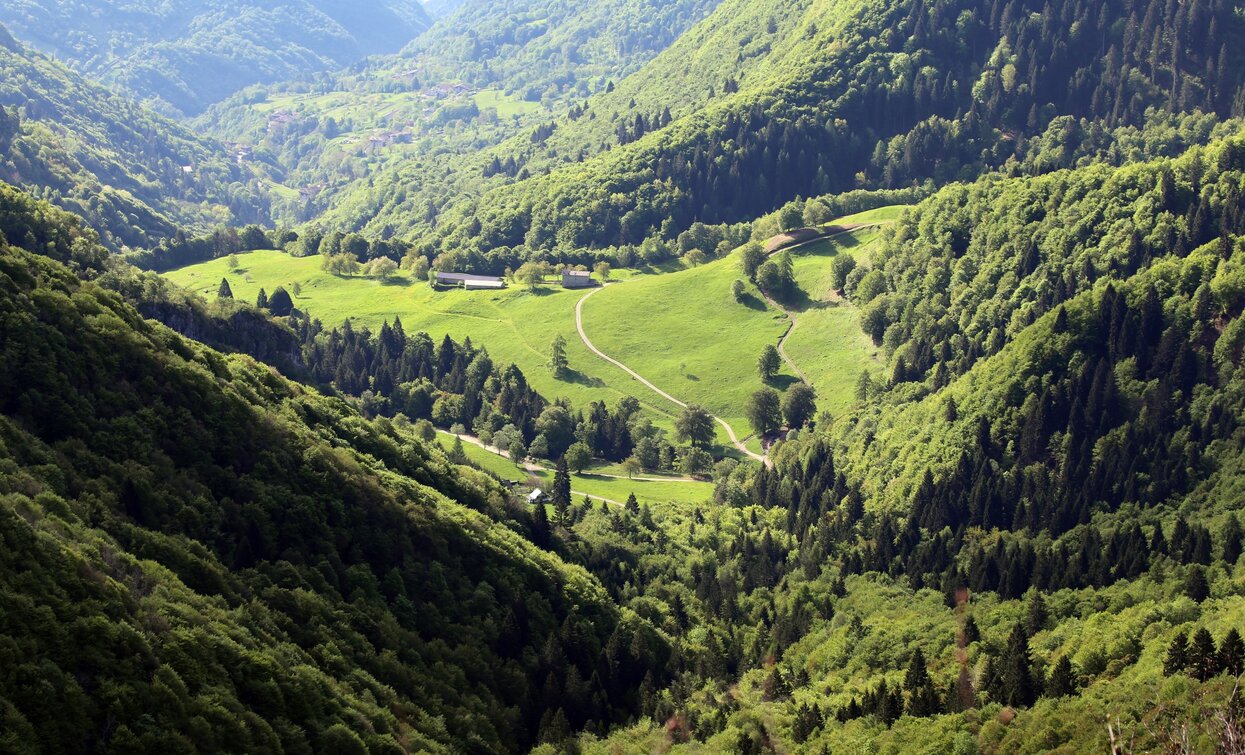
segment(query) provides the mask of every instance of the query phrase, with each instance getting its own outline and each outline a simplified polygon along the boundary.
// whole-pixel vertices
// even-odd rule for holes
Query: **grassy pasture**
[[[436,291],[402,270],[389,281],[333,275],[320,270],[320,257],[295,258],[275,250],[238,255],[239,267],[232,271],[224,258],[168,272],[168,279],[211,298],[226,277],[237,299],[254,301],[261,286],[269,292],[284,285],[297,306],[331,327],[347,321],[373,329],[400,317],[408,332],[426,331],[436,340],[447,334],[485,347],[496,361],[518,364],[534,387],[549,399],[562,397],[581,407],[598,400],[614,405],[625,395],[634,395],[657,424],[670,429],[679,408],[586,350],[575,329],[575,305],[584,294],[551,285],[532,292],[519,285],[502,291]],[[737,253],[697,267],[652,276],[617,270],[618,282],[594,294],[583,306],[585,330],[595,345],[682,401],[702,404],[731,424],[741,438],[751,432],[743,412],[749,396],[762,385],[755,366],[764,345],[776,343],[788,327],[786,317],[769,307],[751,284],[742,303],[732,299],[731,283],[743,277]],[[786,352],[812,379],[822,407],[836,412],[852,402],[856,381],[862,369],[878,369],[875,348],[859,330],[858,314],[849,304],[830,301],[829,268],[833,255],[847,251],[863,260],[878,230],[866,229],[804,246],[792,252],[796,277],[805,297],[794,305],[800,323],[786,344]],[[546,366],[552,340],[560,333],[566,340],[571,372],[567,379],[555,379]],[[881,222],[897,214],[898,208],[884,208],[839,222]],[[785,367],[772,384],[781,391],[797,380]],[[727,446],[724,432],[719,431],[720,450]]]

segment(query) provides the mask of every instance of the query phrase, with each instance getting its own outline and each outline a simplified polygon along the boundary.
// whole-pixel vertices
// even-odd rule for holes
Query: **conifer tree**
[[[218,291],[218,298],[223,299],[234,299],[233,294],[229,283],[226,278],[222,278]]]
[[[1031,706],[1037,697],[1037,687],[1032,670],[1032,661],[1029,649],[1029,638],[1022,623],[1017,623],[1012,630],[1002,661],[1000,670],[1002,699],[999,701],[1010,706]]]
[[[630,493],[624,504],[624,510],[630,514],[639,514],[639,506],[638,501],[634,493]]]
[[[1168,648],[1163,665],[1163,672],[1166,677],[1184,673],[1189,664],[1189,651],[1187,634],[1181,631],[1172,641]]]
[[[1218,651],[1212,637],[1204,626],[1195,632],[1190,643],[1189,652],[1189,660],[1194,676],[1201,681],[1205,681],[1216,675],[1219,669],[1218,658]]]
[[[262,286],[258,293],[256,307],[262,309],[267,309],[269,304],[268,295]]]
[[[921,649],[917,647],[914,652],[905,676],[904,688],[909,692],[907,707],[907,714],[917,717],[933,716],[941,711],[941,700],[926,667],[926,661]]]
[[[567,521],[567,514],[571,501],[571,481],[565,455],[558,460],[551,492],[551,499],[555,512],[555,522],[560,526],[566,527]]]
[[[1245,672],[1245,645],[1240,634],[1236,628],[1231,628],[1220,643],[1218,653],[1218,668],[1221,673],[1226,673],[1234,677],[1238,677]]]
[[[1190,566],[1184,582],[1184,591],[1186,595],[1196,602],[1203,602],[1209,595],[1209,586],[1205,574],[1205,570],[1200,566]]]
[[[1048,613],[1044,597],[1040,591],[1033,589],[1030,594],[1026,609],[1025,629],[1028,635],[1032,636],[1045,629],[1048,618]]]
[[[1057,698],[1075,694],[1077,686],[1074,671],[1069,657],[1065,654],[1056,663],[1050,672],[1045,691],[1048,696]]]
[[[1230,513],[1223,529],[1222,540],[1222,560],[1230,566],[1235,564],[1239,559],[1242,549],[1242,529],[1239,521],[1235,513]]]

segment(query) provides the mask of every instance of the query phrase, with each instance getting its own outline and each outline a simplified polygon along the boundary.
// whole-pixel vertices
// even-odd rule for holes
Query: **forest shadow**
[[[781,374],[777,374],[765,383],[781,392],[786,390],[794,384],[800,382],[799,378],[791,375]]]
[[[600,377],[589,376],[578,370],[568,369],[562,378],[558,378],[563,382],[572,383],[578,385],[589,387],[599,388],[605,386],[605,382]]]
[[[752,310],[757,311],[765,311],[767,307],[763,301],[751,293],[745,293],[738,301],[739,303]]]

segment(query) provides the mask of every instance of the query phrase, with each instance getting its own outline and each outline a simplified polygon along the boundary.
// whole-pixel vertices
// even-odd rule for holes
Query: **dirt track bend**
[[[681,407],[687,407],[687,404],[659,388],[622,362],[609,356],[596,347],[587,336],[583,325],[582,308],[585,301],[604,287],[594,289],[583,296],[576,304],[576,326],[579,336],[586,347],[595,355],[619,368],[651,390],[669,401]],[[751,451],[739,440],[731,426],[721,418],[713,416],[714,420],[725,430],[732,444],[742,453],[769,466],[771,463],[767,456],[757,454]]]

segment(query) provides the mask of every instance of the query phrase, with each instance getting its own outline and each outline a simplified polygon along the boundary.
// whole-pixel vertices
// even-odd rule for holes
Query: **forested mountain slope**
[[[116,285],[126,275],[73,217],[0,186],[0,231],[47,256],[4,243],[0,255],[0,564],[1,742],[14,751],[316,750],[333,752],[522,750],[543,726],[604,726],[631,716],[639,677],[661,657],[666,640],[646,622],[613,606],[596,580],[525,541],[526,519],[507,512],[497,483],[469,469],[453,467],[435,447],[388,423],[367,422],[348,404],[287,380],[247,357],[222,355],[139,316],[120,296],[88,278]],[[564,705],[568,711],[550,725],[545,713]]]
[[[396,51],[428,27],[430,20],[417,0],[355,0],[346,3],[329,0],[298,0],[276,3],[230,0],[215,3],[196,0],[121,2],[114,0],[34,0],[0,5],[0,20],[22,37],[71,65],[76,71],[129,91],[169,111],[192,115],[249,84],[279,80],[343,66],[373,54]]]
[[[677,44],[636,75],[637,89],[694,91],[689,108],[644,112],[639,103],[670,101],[671,95],[634,94],[617,103],[608,95],[587,102],[586,118],[604,118],[609,127],[560,123],[533,136],[535,142],[562,128],[583,136],[558,143],[556,155],[531,156],[517,141],[508,144],[517,168],[478,185],[478,197],[432,197],[440,212],[424,212],[424,197],[410,193],[422,183],[399,166],[372,179],[373,188],[329,211],[328,222],[348,227],[405,227],[434,241],[437,249],[521,246],[530,251],[636,242],[666,226],[674,234],[694,221],[719,222],[755,217],[796,196],[841,191],[858,186],[891,187],[931,178],[939,182],[967,178],[1027,156],[1030,140],[1054,127],[1057,134],[1079,125],[1098,131],[1144,123],[1148,111],[1202,111],[1224,117],[1240,112],[1242,19],[1230,3],[1208,0],[1184,4],[1021,0],[963,0],[933,4],[918,0],[827,0],[724,4],[688,37],[715,38],[717,50],[731,37],[740,62],[755,54],[771,56],[741,78],[726,82],[723,68]],[[697,83],[648,73],[692,67],[704,60],[706,76]],[[756,24],[717,40],[711,30],[731,26],[742,13]],[[579,163],[579,155],[594,153],[612,135],[612,150]],[[752,41],[783,31],[754,50]],[[640,113],[625,111],[634,98]]]
[[[378,172],[402,166],[402,172],[426,176],[429,195],[454,191],[461,180],[473,187],[483,165],[474,155],[534,124],[547,122],[644,65],[714,8],[718,0],[602,0],[585,4],[555,0],[468,1],[456,7],[398,55],[376,57],[364,65],[324,75],[250,88],[210,109],[196,122],[215,137],[255,147],[254,161],[276,181],[308,193],[297,206],[280,205],[276,212],[283,220],[308,221],[339,200],[350,201],[356,185]],[[460,159],[474,166],[471,170],[457,166]],[[453,174],[453,180],[441,181],[442,174]],[[411,212],[424,212],[425,201]]]
[[[1245,227],[1238,197],[1245,188],[1245,137],[1238,136],[1180,157],[1117,168],[1096,166],[1013,180],[991,177],[945,189],[908,212],[879,246],[861,255],[843,285],[891,360],[891,379],[883,385],[862,380],[860,406],[776,447],[774,469],[739,465],[717,475],[717,507],[657,518],[678,554],[664,562],[640,515],[611,525],[617,560],[634,559],[650,566],[623,591],[620,580],[605,583],[681,630],[673,684],[649,699],[649,720],[603,739],[581,737],[584,752],[950,752],[1101,751],[1122,740],[1134,752],[1160,751],[1176,740],[1193,752],[1228,752],[1243,721],[1232,691],[1245,669],[1245,568],[1242,564],[1242,472],[1245,468]],[[607,526],[589,517],[579,533]]]
[[[219,223],[250,223],[263,217],[266,199],[254,186],[250,172],[236,164],[223,147],[86,80],[51,59],[20,44],[0,26],[0,179],[25,187],[37,195],[86,218],[110,247],[152,245],[182,228],[204,230]]]

